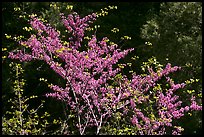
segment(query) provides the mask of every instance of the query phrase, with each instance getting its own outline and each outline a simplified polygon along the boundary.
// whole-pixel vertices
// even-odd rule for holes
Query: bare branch
[[[86,128],[89,121],[90,116],[87,114],[88,118],[87,117],[86,123],[82,131],[82,136],[84,133]]]
[[[98,125],[97,129],[97,133],[96,134],[98,135],[101,128],[102,120],[102,115],[101,115],[99,127]]]
[[[98,123],[95,115],[92,108],[91,107],[89,100],[86,98],[88,104],[90,109],[91,109],[91,112],[98,127]]]

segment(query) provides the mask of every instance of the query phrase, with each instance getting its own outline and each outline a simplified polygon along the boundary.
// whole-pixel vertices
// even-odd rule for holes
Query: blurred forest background
[[[190,88],[195,90],[198,94],[202,92],[202,9],[202,2],[115,2],[40,2],[2,2],[2,48],[6,48],[8,50],[2,52],[2,117],[10,107],[8,100],[14,96],[12,85],[13,85],[14,77],[9,66],[12,60],[7,58],[8,52],[19,47],[17,42],[9,38],[9,36],[16,37],[22,34],[25,38],[29,38],[30,33],[23,30],[22,28],[26,26],[29,27],[27,15],[36,14],[47,20],[53,26],[54,26],[60,30],[64,29],[59,17],[59,13],[62,12],[66,15],[73,12],[77,12],[82,17],[87,15],[93,12],[97,12],[111,5],[117,6],[117,9],[109,11],[108,15],[99,18],[93,25],[100,25],[96,32],[98,37],[101,38],[106,36],[112,41],[118,44],[122,49],[135,48],[135,50],[125,58],[124,62],[128,62],[131,57],[135,55],[139,57],[132,67],[137,74],[142,74],[141,65],[151,57],[156,57],[157,61],[164,65],[168,63],[182,67],[182,70],[174,76],[177,83],[190,79],[199,79],[198,83],[193,83]],[[36,107],[40,105],[42,100],[45,100],[44,107],[39,113],[48,112],[50,115],[50,119],[60,118],[64,120],[66,116],[62,115],[63,107],[62,103],[56,103],[56,100],[44,97],[45,93],[51,92],[49,88],[46,85],[39,81],[39,78],[45,77],[50,81],[57,84],[63,83],[57,75],[42,62],[30,62],[26,63],[22,63],[24,70],[24,78],[26,81],[24,92],[23,94],[27,96],[35,95],[39,97],[29,101],[30,106]],[[186,116],[180,120],[181,123],[184,128],[184,134],[201,134],[202,130],[202,111],[191,116]],[[121,41],[121,39],[124,35],[131,37],[131,40]],[[118,28],[119,32],[114,34],[111,30],[114,28]]]

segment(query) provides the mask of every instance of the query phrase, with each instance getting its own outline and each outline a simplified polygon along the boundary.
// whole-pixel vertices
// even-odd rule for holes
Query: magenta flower
[[[138,124],[138,118],[137,120],[136,116],[133,116],[131,121],[133,125],[134,125]]]

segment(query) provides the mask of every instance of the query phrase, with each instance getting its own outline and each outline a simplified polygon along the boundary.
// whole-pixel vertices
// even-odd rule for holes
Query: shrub
[[[47,127],[51,125],[48,121],[47,119],[48,119],[50,115],[46,112],[42,115],[40,116],[39,117],[38,110],[43,107],[43,100],[42,103],[35,109],[34,109],[30,107],[28,102],[33,99],[38,97],[36,96],[32,96],[28,97],[23,94],[24,90],[23,88],[25,84],[25,80],[23,78],[23,73],[24,71],[21,64],[11,62],[9,65],[12,69],[13,71],[12,75],[16,76],[15,77],[15,81],[13,83],[13,91],[14,97],[8,100],[9,104],[10,102],[12,107],[5,112],[7,113],[2,116],[2,134],[7,135],[39,135],[43,135],[48,133],[47,131]],[[56,120],[55,124],[60,123],[58,122],[60,121]]]
[[[28,40],[19,42],[25,49],[29,49],[30,53],[26,53],[25,50],[19,50],[15,52],[10,52],[9,57],[13,59],[17,59],[21,61],[42,60],[46,62],[50,67],[53,70],[67,82],[64,88],[53,84],[47,84],[54,91],[53,93],[47,93],[46,96],[56,98],[59,100],[66,102],[68,108],[74,113],[76,121],[72,123],[78,128],[79,134],[100,134],[100,130],[109,120],[115,116],[123,119],[125,124],[129,123],[134,126],[135,129],[133,134],[167,134],[167,130],[172,129],[171,134],[180,134],[183,129],[179,126],[173,126],[174,119],[180,119],[187,111],[202,110],[202,107],[197,104],[193,95],[191,99],[191,104],[183,106],[182,101],[178,100],[179,96],[175,95],[175,91],[183,88],[187,85],[184,83],[176,84],[168,75],[182,68],[177,66],[171,67],[170,63],[167,64],[165,68],[160,67],[158,70],[154,71],[152,67],[147,68],[149,74],[136,75],[136,73],[132,73],[130,78],[120,72],[128,64],[122,64],[116,65],[119,60],[133,50],[133,49],[122,50],[118,48],[118,45],[114,43],[110,43],[110,40],[106,36],[101,40],[97,40],[96,33],[89,40],[86,47],[82,43],[85,37],[85,31],[89,25],[88,24],[96,20],[97,14],[94,13],[82,18],[75,12],[65,17],[64,14],[59,14],[70,36],[67,42],[60,40],[60,32],[53,28],[48,24],[44,25],[37,17],[31,16],[30,24],[37,33],[37,35],[32,34]],[[162,89],[160,84],[157,82],[162,79],[167,82],[168,88]],[[40,79],[45,81],[47,83],[47,79]]]

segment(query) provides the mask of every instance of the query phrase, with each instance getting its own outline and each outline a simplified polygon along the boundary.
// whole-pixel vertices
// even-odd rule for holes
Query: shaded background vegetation
[[[142,63],[154,55],[161,64],[165,64],[169,62],[173,65],[182,66],[183,70],[175,76],[176,82],[186,81],[186,79],[195,78],[200,79],[200,81],[190,87],[198,93],[202,92],[202,57],[202,3],[196,2],[181,2],[183,3],[175,2],[171,3],[147,2],[149,3],[141,2],[114,2],[110,3],[100,2],[71,2],[67,3],[61,2],[55,4],[61,9],[55,10],[50,7],[50,2],[11,2],[2,2],[2,47],[6,47],[10,51],[17,48],[18,45],[15,41],[5,38],[5,34],[14,36],[23,35],[27,38],[31,35],[22,29],[23,27],[28,26],[28,18],[19,18],[19,15],[24,14],[30,14],[34,13],[47,19],[49,23],[61,30],[65,29],[59,19],[58,13],[62,12],[68,14],[73,11],[77,12],[81,17],[93,12],[97,12],[110,5],[115,5],[119,9],[110,11],[108,16],[100,17],[95,23],[101,26],[97,31],[97,36],[100,38],[107,36],[112,41],[116,43],[124,49],[131,48],[135,48],[135,51],[125,58],[124,62],[128,62],[131,56],[136,54],[140,58],[133,64],[133,68],[138,74],[143,73],[140,67]],[[39,78],[44,77],[56,84],[63,85],[63,81],[46,65],[41,62],[28,63],[24,63],[26,84],[25,91],[25,95],[38,95],[39,103],[34,102],[30,102],[31,105],[36,106],[40,104],[40,100],[47,100],[44,108],[51,114],[51,118],[59,117],[66,118],[61,114],[63,107],[63,103],[56,103],[56,100],[44,97],[45,93],[51,92],[47,86],[39,81]],[[9,105],[6,100],[12,97],[12,79],[8,65],[12,61],[6,58],[2,60],[2,89],[3,113],[6,111]],[[183,134],[190,134],[201,133],[201,111],[191,117],[187,116],[182,119],[181,122],[185,130]],[[121,41],[121,37],[125,35],[131,37],[131,41]],[[111,28],[119,28],[120,31],[116,34],[111,32]],[[66,8],[67,4],[73,5],[73,10],[67,10]],[[15,11],[14,7],[20,7],[22,11]],[[151,42],[152,44],[145,44],[145,42]],[[3,55],[7,55],[8,52],[4,52]]]

